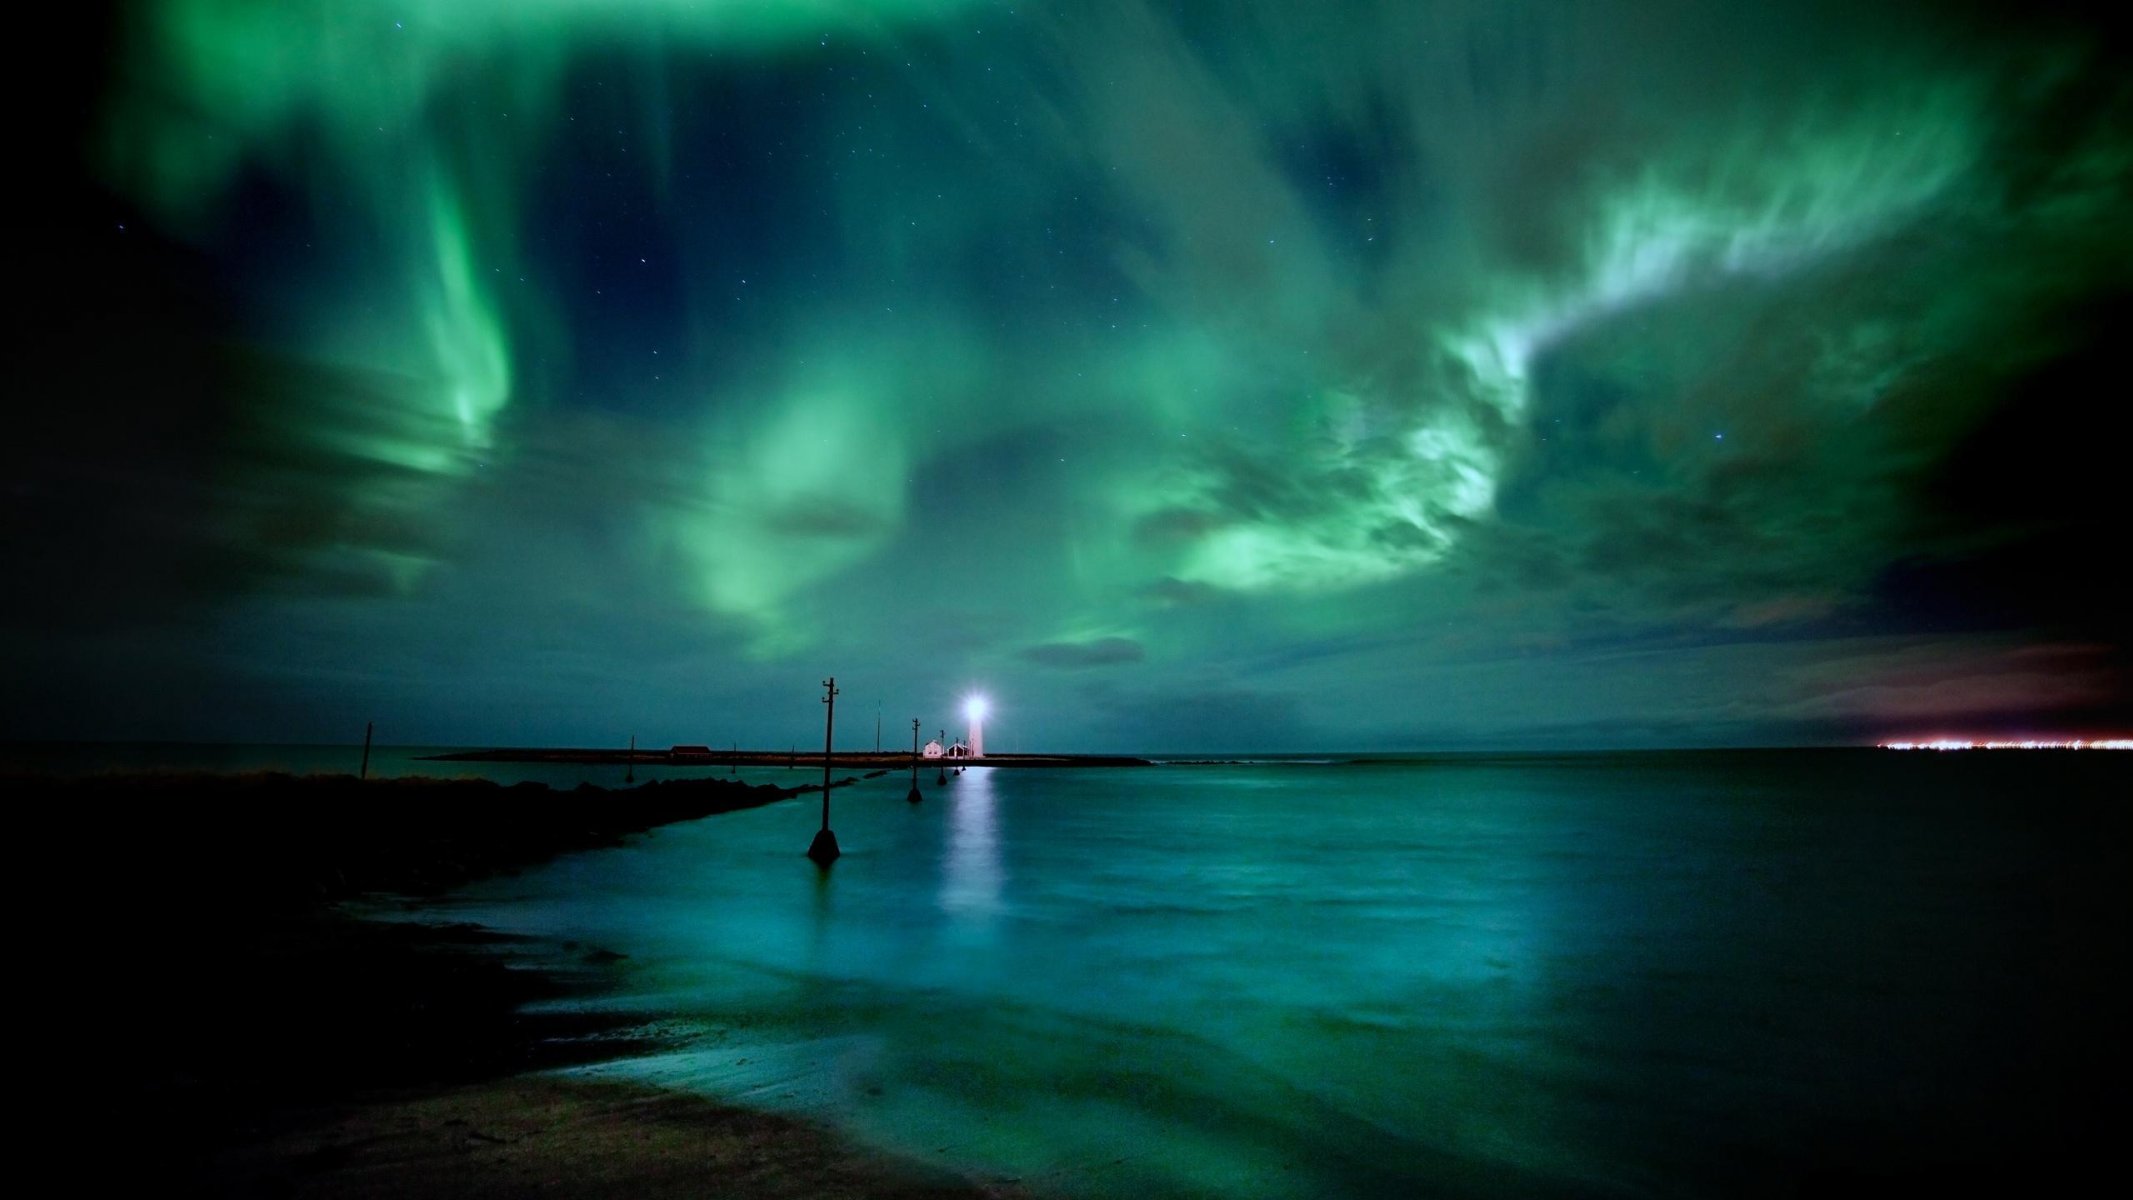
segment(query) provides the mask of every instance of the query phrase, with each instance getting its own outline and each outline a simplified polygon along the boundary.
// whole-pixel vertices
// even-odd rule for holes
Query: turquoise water
[[[1371,765],[1268,764],[1077,771],[970,770],[911,807],[896,776],[836,792],[834,822],[847,855],[825,876],[802,857],[819,811],[811,798],[668,828],[628,847],[576,856],[457,896],[451,915],[623,951],[623,1003],[682,1036],[676,1052],[604,1069],[823,1120],[868,1142],[1068,1195],[1732,1194],[1787,1191],[1834,1179],[2078,1163],[2103,1131],[2093,1099],[2124,1066],[2128,766],[2100,755],[1952,756],[1803,752],[1438,759]]]

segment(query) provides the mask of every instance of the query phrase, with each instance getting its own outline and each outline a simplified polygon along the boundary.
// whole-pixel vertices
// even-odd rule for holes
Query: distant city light
[[[2006,741],[1996,740],[1977,741],[1958,739],[1939,739],[1924,741],[1896,741],[1879,743],[1880,748],[1892,750],[1922,750],[1945,751],[1974,750],[2133,750],[2133,738],[2112,738],[2108,739],[2035,740]]]

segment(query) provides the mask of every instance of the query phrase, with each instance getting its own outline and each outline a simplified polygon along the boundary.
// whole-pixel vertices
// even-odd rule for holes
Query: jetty
[[[495,748],[422,756],[423,761],[594,764],[657,766],[784,768],[792,767],[905,768],[915,759],[909,751],[838,751],[826,756],[821,751],[713,749],[699,745],[678,745],[668,749],[570,748]],[[1101,768],[1151,766],[1151,760],[1132,756],[1069,754],[1009,754],[921,759],[927,766],[1038,768]]]

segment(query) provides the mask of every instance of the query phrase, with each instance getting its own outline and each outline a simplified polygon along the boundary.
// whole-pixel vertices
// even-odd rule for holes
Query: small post
[[[371,750],[374,722],[366,722],[366,732],[359,775],[359,779],[367,780],[367,768]]]
[[[634,765],[636,750],[636,740],[633,733],[630,738],[630,743],[626,766],[625,783],[634,783]]]
[[[822,702],[828,707],[826,712],[822,796],[822,825],[806,854],[825,870],[841,853],[834,834],[830,827],[830,797],[835,698],[839,693],[833,676],[823,682],[826,692]]]
[[[907,795],[907,801],[914,804],[922,801],[922,796],[918,784],[918,775],[920,759],[919,738],[920,722],[918,718],[912,718],[913,744],[911,766],[911,786]]]
[[[945,757],[940,760],[940,766],[937,779],[937,786],[945,786],[949,782],[946,770],[946,761]],[[940,733],[940,740],[943,747],[947,745],[944,728]]]

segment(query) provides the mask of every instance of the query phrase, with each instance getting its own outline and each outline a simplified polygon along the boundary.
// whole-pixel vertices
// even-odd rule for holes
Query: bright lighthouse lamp
[[[989,705],[984,695],[972,695],[965,700],[964,712],[969,725],[968,746],[971,757],[983,757],[983,722],[989,710]]]

